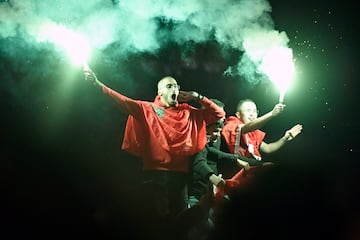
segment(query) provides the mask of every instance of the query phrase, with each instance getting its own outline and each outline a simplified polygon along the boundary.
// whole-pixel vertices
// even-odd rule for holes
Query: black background
[[[121,143],[126,119],[103,94],[83,79],[82,71],[55,57],[56,53],[48,49],[27,46],[16,38],[0,38],[1,104],[1,176],[4,189],[2,214],[3,228],[17,228],[9,233],[32,236],[45,233],[49,236],[91,236],[99,231],[109,237],[120,236],[125,233],[138,234],[137,221],[136,190],[141,171],[141,161],[121,151]],[[293,49],[296,64],[300,69],[295,86],[285,96],[286,109],[284,113],[264,126],[263,130],[267,132],[266,141],[270,142],[282,136],[285,130],[297,123],[303,124],[303,131],[296,139],[274,154],[264,157],[278,162],[281,172],[271,186],[277,186],[273,193],[291,193],[293,188],[302,189],[297,202],[306,212],[312,203],[310,195],[321,205],[325,202],[329,204],[320,214],[335,212],[340,215],[345,222],[346,233],[359,223],[357,203],[359,164],[357,158],[359,153],[357,112],[358,108],[358,18],[357,7],[349,3],[332,1],[270,1],[275,28],[286,32],[290,40],[289,46]],[[153,100],[156,93],[156,82],[165,75],[172,75],[177,79],[183,90],[195,90],[209,97],[217,98],[223,101],[228,116],[233,114],[238,100],[249,97],[256,101],[261,114],[271,110],[278,98],[276,91],[267,83],[250,88],[241,80],[223,75],[227,67],[233,64],[240,53],[236,51],[226,60],[221,57],[219,46],[214,40],[195,45],[194,57],[196,66],[189,66],[181,60],[181,46],[171,42],[161,48],[160,53],[156,56],[144,53],[130,56],[114,65],[109,65],[106,59],[111,47],[91,57],[90,65],[104,83],[116,90],[136,99]],[[16,47],[17,56],[7,54],[7,47]],[[258,201],[263,203],[267,200],[258,192]],[[131,84],[127,84],[127,76],[131,76]]]

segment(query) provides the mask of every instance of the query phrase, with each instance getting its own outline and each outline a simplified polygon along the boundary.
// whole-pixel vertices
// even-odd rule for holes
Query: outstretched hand
[[[290,129],[286,131],[284,136],[287,141],[290,141],[294,139],[297,135],[301,133],[302,129],[303,128],[301,124],[297,124]]]
[[[96,75],[91,69],[87,67],[88,68],[84,68],[84,72],[85,80],[87,80],[91,82],[92,84],[100,86],[104,86],[103,85],[98,79]]]

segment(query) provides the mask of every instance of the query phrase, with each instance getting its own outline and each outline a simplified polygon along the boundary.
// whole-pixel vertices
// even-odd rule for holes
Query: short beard
[[[169,104],[169,106],[173,106],[172,107],[176,106],[177,102],[175,101],[171,101]]]

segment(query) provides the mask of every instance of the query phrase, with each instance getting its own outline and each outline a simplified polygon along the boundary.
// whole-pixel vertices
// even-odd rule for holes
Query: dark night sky
[[[132,227],[133,188],[139,180],[141,165],[139,160],[121,151],[120,147],[126,119],[100,92],[84,80],[81,68],[72,65],[63,53],[48,43],[40,43],[31,40],[32,34],[23,29],[31,29],[29,19],[19,20],[37,10],[37,16],[46,16],[46,4],[37,0],[34,9],[21,1],[0,1],[0,56],[0,67],[1,75],[0,88],[2,120],[1,129],[1,166],[4,171],[1,175],[7,195],[3,218],[9,226],[20,226],[26,231],[38,233],[46,222],[49,231],[59,232],[60,226],[66,230],[76,226],[80,235],[89,226],[111,227],[122,219],[127,219]],[[286,109],[284,113],[267,124],[262,129],[267,132],[266,142],[270,142],[282,136],[285,130],[297,123],[303,124],[303,133],[278,152],[265,157],[271,160],[280,160],[278,164],[292,172],[310,176],[314,183],[319,182],[337,198],[342,200],[336,208],[344,207],[345,211],[358,212],[355,206],[359,169],[359,165],[356,156],[360,151],[357,137],[360,133],[356,120],[358,97],[358,62],[355,55],[359,52],[358,41],[358,8],[349,1],[275,1],[269,1],[274,30],[286,33],[289,39],[288,47],[292,49],[298,74],[294,83],[285,96]],[[209,97],[217,98],[223,101],[228,116],[233,114],[238,100],[249,97],[256,101],[261,114],[271,110],[278,100],[278,93],[268,81],[250,85],[240,76],[223,74],[229,66],[235,65],[243,52],[238,48],[225,47],[212,36],[205,40],[190,39],[176,42],[175,23],[159,18],[157,36],[163,40],[156,52],[137,49],[124,53],[121,40],[104,43],[92,53],[89,64],[103,82],[114,89],[136,99],[153,100],[156,92],[156,82],[165,75],[172,75],[177,79],[183,90],[195,90]],[[69,14],[69,27],[80,21],[85,11],[73,15]],[[48,19],[60,24],[63,19],[50,10]],[[82,6],[75,1],[64,1],[63,9]],[[5,30],[13,28],[15,33],[7,34]],[[127,36],[128,32],[121,32],[121,37]],[[107,9],[111,9],[112,4],[105,4]],[[97,27],[100,36],[105,33]],[[132,228],[122,227],[132,233]],[[138,33],[143,30],[131,29]],[[131,18],[126,22],[131,26]]]

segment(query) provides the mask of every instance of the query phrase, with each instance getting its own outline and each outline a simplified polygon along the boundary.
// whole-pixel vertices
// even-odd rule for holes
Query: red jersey
[[[208,98],[205,97],[200,101],[204,109],[195,108],[185,102],[172,107],[165,107],[160,100],[158,95],[153,102],[151,102],[131,99],[105,86],[103,86],[103,92],[110,96],[120,108],[124,112],[129,114],[125,130],[124,138],[122,144],[122,149],[136,156],[143,157],[143,170],[168,170],[173,171],[188,172],[190,157],[204,148],[207,141],[206,136],[206,125],[212,123],[225,116],[225,112]]]
[[[222,131],[222,135],[226,142],[230,152],[234,154],[238,144],[238,150],[237,154],[248,157],[253,157],[261,160],[261,154],[259,150],[261,144],[265,136],[265,132],[260,130],[256,130],[244,134],[239,134],[240,128],[244,123],[238,118],[234,116],[231,116],[226,119]],[[240,139],[239,136],[240,135]]]

